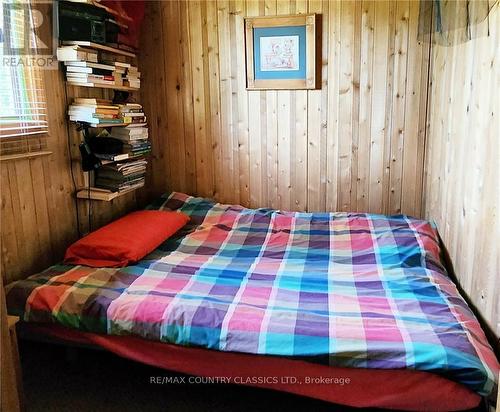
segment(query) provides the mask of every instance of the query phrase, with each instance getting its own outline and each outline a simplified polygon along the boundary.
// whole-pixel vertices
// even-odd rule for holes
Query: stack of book
[[[133,88],[140,88],[140,77],[141,73],[139,72],[137,67],[128,65],[130,66],[127,69],[126,75],[124,81],[124,85]]]
[[[123,78],[126,72],[126,63],[114,62],[111,63],[114,67],[115,85],[119,86],[123,86],[124,85]]]
[[[69,46],[62,46],[57,49],[57,56],[58,60],[63,61],[66,67],[66,76],[68,83],[74,85],[98,87],[102,85],[119,87],[126,86],[136,89],[140,89],[140,74],[136,67],[132,66],[128,63],[119,62],[99,61],[97,52],[94,50],[75,45]]]
[[[115,84],[114,66],[86,61],[65,61],[66,69],[67,81],[71,84]]]
[[[127,153],[131,158],[134,157],[145,156],[151,152],[151,145],[148,139],[148,128],[137,124],[132,124],[126,127],[114,127],[111,129],[110,136],[123,142],[123,153]]]
[[[147,140],[136,140],[131,142],[123,144],[123,153],[127,153],[129,158],[134,158],[148,155],[151,151],[151,143]]]
[[[125,123],[133,124],[137,124],[137,126],[145,126],[147,119],[143,110],[142,105],[135,103],[127,103],[119,105],[119,112],[120,110],[119,116],[123,121]]]
[[[79,61],[85,61],[97,63],[98,59],[97,52],[94,50],[75,45],[65,46],[58,47],[57,52],[57,60],[67,62],[72,61],[74,62]]]
[[[92,98],[75,98],[73,104],[70,104],[68,114],[71,121],[84,122],[88,123],[95,128],[101,124],[119,124],[123,123],[123,119],[119,115],[119,106],[111,103],[112,100]]]
[[[110,136],[115,138],[121,140],[126,143],[139,140],[147,140],[149,136],[147,127],[137,124],[133,124],[125,127],[114,127],[111,129]]]
[[[114,64],[99,62],[97,52],[93,50],[84,48],[80,46],[62,46],[57,49],[57,54],[58,60],[63,61],[66,67],[66,76],[68,83],[73,85],[94,86],[104,85],[111,86],[116,85],[123,86],[122,78],[123,68],[122,72],[118,71]]]
[[[125,162],[121,162],[105,165],[99,168],[97,172],[97,176],[95,182],[95,186],[99,188],[110,190],[114,192],[119,192],[141,187],[144,186],[147,162],[147,160],[138,160]]]

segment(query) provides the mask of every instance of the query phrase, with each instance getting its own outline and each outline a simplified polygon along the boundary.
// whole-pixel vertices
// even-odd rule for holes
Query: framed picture
[[[318,45],[316,37],[316,26],[317,14],[305,14],[304,15],[282,16],[250,17],[245,19],[246,61],[247,83],[247,89],[263,90],[270,89],[314,89],[317,85],[316,62],[316,49]]]

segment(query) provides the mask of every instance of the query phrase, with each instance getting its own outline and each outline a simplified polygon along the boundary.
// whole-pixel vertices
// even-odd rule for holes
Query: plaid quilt
[[[180,210],[192,218],[187,226],[136,265],[117,269],[56,265],[43,272],[7,286],[8,311],[29,322],[52,322],[86,331],[116,335],[131,334],[154,340],[217,350],[293,357],[334,366],[391,369],[406,368],[434,372],[461,383],[484,396],[493,390],[498,372],[498,363],[475,317],[447,275],[440,259],[440,251],[435,229],[427,222],[404,216],[387,216],[357,213],[301,213],[223,205],[177,192],[154,203],[150,208]]]

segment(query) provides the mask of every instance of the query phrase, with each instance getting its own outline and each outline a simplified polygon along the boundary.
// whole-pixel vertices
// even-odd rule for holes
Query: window
[[[0,10],[0,156],[5,156],[17,154],[26,154],[47,150],[47,135],[48,129],[46,100],[44,90],[43,74],[40,68],[27,64],[12,64],[19,61],[10,58],[10,54],[4,53],[7,47],[6,42],[10,41],[11,48],[20,48],[29,37],[30,46],[36,47],[36,35],[29,27],[25,27],[26,19],[25,13],[28,13],[28,21],[33,23],[33,14],[30,7],[23,9],[9,8],[3,1]],[[23,59],[27,63],[30,59]],[[32,23],[30,27],[36,27]]]

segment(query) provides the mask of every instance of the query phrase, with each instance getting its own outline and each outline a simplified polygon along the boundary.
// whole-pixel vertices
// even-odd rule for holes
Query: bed
[[[478,322],[450,279],[441,261],[436,231],[430,223],[403,215],[391,216],[356,213],[300,213],[226,205],[174,192],[153,203],[149,208],[184,212],[191,218],[188,225],[135,265],[117,269],[56,265],[40,273],[6,286],[8,313],[19,316],[33,332],[65,341],[96,345],[132,359],[192,375],[230,377],[232,382],[283,390],[351,406],[367,406],[415,410],[456,410],[472,408],[496,389],[499,365]],[[341,377],[349,379],[349,384],[339,384]]]

